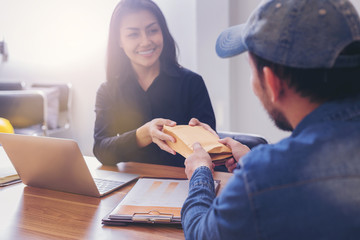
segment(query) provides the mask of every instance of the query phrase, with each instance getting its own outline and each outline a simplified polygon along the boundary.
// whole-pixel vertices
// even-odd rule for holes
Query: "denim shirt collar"
[[[295,136],[304,130],[308,126],[318,122],[331,121],[347,121],[356,118],[360,118],[360,94],[352,98],[348,98],[341,100],[331,101],[324,103],[317,108],[305,117],[304,118],[293,131],[292,135]]]

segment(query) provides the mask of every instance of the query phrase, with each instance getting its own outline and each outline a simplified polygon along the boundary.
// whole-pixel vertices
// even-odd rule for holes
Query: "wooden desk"
[[[134,183],[122,188],[115,192],[102,198],[96,198],[73,194],[25,186],[22,182],[9,186],[0,188],[0,239],[132,239],[184,239],[183,230],[176,226],[144,224],[134,224],[126,226],[105,226],[101,224],[101,219],[114,208],[131,188]],[[87,161],[89,167],[131,173],[136,173],[142,176],[158,177],[186,178],[183,168],[137,163],[120,163],[117,167],[103,166],[94,159]],[[219,172],[215,172],[215,179],[220,179],[221,183],[220,192],[232,174]]]

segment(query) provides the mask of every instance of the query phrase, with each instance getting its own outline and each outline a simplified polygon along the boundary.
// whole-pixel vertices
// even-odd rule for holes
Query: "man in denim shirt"
[[[185,160],[186,173],[190,181],[189,194],[182,209],[182,221],[185,237],[189,239],[326,239],[360,239],[360,24],[359,15],[348,0],[274,0],[265,2],[254,11],[247,23],[227,29],[219,36],[216,46],[219,57],[232,57],[248,50],[250,63],[252,70],[252,82],[253,90],[277,126],[282,129],[292,131],[292,135],[275,144],[263,145],[254,148],[251,152],[243,145],[227,138],[219,141],[231,147],[234,158],[227,162],[227,166],[231,172],[235,166],[234,175],[229,181],[219,196],[215,198],[211,161],[209,156],[199,144],[194,144],[194,153]]]

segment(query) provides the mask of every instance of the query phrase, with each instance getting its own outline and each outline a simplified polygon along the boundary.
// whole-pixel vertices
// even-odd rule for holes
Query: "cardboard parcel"
[[[195,142],[199,142],[204,149],[208,152],[211,158],[215,165],[220,165],[224,164],[226,160],[232,157],[231,149],[223,144],[218,142],[219,138],[200,126],[179,125],[172,127],[164,126],[163,131],[165,133],[172,136],[176,139],[176,142],[174,143],[167,141],[167,143],[172,149],[186,158],[194,152],[192,147]]]

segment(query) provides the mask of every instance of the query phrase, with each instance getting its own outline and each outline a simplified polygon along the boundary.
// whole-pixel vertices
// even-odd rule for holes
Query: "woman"
[[[178,166],[184,166],[184,158],[175,153],[164,141],[175,141],[172,137],[162,132],[163,125],[188,124],[191,118],[195,118],[215,129],[215,117],[206,87],[202,77],[180,66],[177,61],[175,42],[169,31],[164,17],[158,6],[150,0],[123,0],[116,6],[111,19],[107,55],[107,81],[101,85],[97,93],[95,110],[96,114],[94,137],[94,155],[104,164],[111,165],[126,161],[131,161]]]

